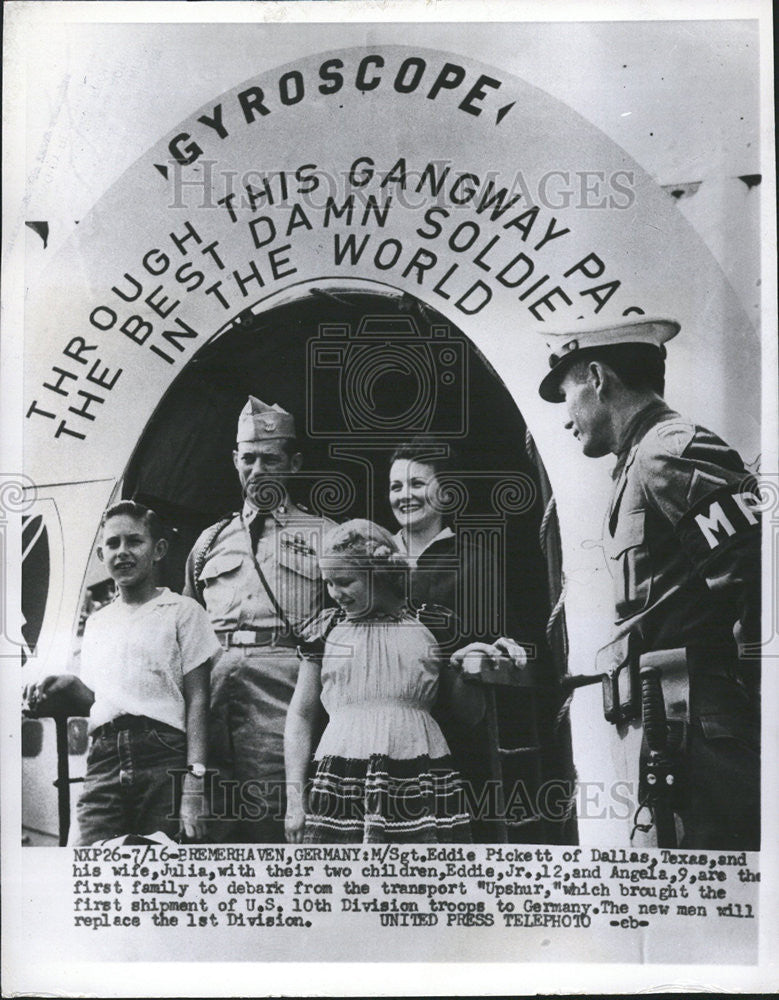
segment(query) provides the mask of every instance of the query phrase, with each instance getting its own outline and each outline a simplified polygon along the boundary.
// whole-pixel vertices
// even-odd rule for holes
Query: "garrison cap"
[[[277,404],[269,405],[253,396],[249,396],[248,401],[239,415],[237,433],[237,441],[284,439],[295,439],[295,425],[293,416]]]
[[[542,398],[550,402],[563,402],[564,398],[560,390],[560,384],[571,364],[594,348],[611,347],[618,345],[640,344],[653,346],[664,355],[664,343],[676,336],[680,329],[680,324],[674,320],[639,317],[606,326],[574,328],[569,326],[564,332],[540,331],[550,351],[549,360],[550,370],[540,383],[539,393]]]

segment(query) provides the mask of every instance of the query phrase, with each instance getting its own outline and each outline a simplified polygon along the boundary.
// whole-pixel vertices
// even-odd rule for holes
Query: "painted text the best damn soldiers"
[[[347,85],[365,92],[384,86],[401,95],[421,90],[429,101],[455,100],[458,111],[471,116],[487,115],[498,128],[516,106],[495,101],[502,81],[447,61],[433,68],[420,56],[409,56],[390,68],[382,55],[368,54],[348,70],[340,57],[322,61],[315,81],[296,68],[279,75],[274,91],[253,85],[238,92],[231,107],[218,103],[196,118],[200,131],[180,131],[168,142],[169,163],[152,165],[171,185],[171,209],[187,208],[186,196],[196,194],[194,208],[215,208],[229,227],[229,240],[209,233],[209,220],[201,215],[166,227],[156,242],[111,283],[83,320],[84,332],[72,329],[26,412],[27,419],[48,423],[53,437],[85,440],[125,368],[103,362],[101,346],[105,336],[151,352],[153,364],[184,364],[211,331],[199,328],[203,295],[228,318],[246,309],[257,296],[299,274],[294,243],[309,232],[333,231],[327,269],[354,275],[365,265],[423,287],[464,315],[472,316],[488,306],[497,287],[512,292],[532,322],[544,322],[553,312],[575,309],[597,314],[622,289],[622,281],[611,273],[605,254],[596,251],[561,253],[557,244],[573,231],[554,214],[572,203],[627,209],[634,199],[632,172],[580,172],[575,177],[550,169],[530,191],[519,168],[510,179],[443,160],[417,162],[405,154],[381,164],[367,151],[342,164],[303,163],[287,169],[253,171],[238,178],[218,162],[220,145],[239,129],[257,127],[268,116],[306,100],[311,92],[335,96]],[[410,211],[416,214],[413,243],[394,229],[392,220]],[[622,316],[643,311],[626,298],[618,306]],[[203,168],[197,178],[181,173],[191,167]],[[138,354],[126,353],[122,364],[134,364]],[[554,244],[555,261],[543,255]]]

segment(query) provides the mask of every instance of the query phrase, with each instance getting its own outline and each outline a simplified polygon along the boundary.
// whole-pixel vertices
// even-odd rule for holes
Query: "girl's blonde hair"
[[[325,536],[319,562],[324,569],[346,566],[370,571],[375,583],[383,583],[400,596],[405,594],[408,563],[401,553],[393,536],[381,526],[366,519],[352,519],[334,527]]]

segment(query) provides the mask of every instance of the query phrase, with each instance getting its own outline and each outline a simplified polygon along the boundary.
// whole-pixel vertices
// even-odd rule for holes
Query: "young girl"
[[[405,608],[404,593],[407,568],[390,533],[368,520],[352,520],[335,528],[326,539],[320,562],[324,579],[338,607],[320,614],[301,649],[301,668],[285,726],[285,755],[288,789],[286,832],[290,842],[463,842],[471,839],[460,776],[454,771],[446,741],[430,713],[439,685],[439,655],[432,633]],[[320,699],[330,718],[315,755],[316,770],[306,804],[305,787]]]

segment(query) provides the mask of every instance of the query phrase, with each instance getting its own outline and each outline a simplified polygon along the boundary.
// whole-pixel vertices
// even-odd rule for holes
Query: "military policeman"
[[[210,766],[218,771],[218,780],[210,775],[214,838],[248,842],[283,842],[285,812],[283,738],[286,713],[295,687],[298,669],[296,635],[301,625],[322,609],[324,594],[317,558],[320,539],[332,522],[304,511],[289,498],[288,481],[301,470],[302,457],[296,447],[294,418],[289,412],[250,396],[239,417],[234,461],[244,495],[243,509],[206,530],[197,540],[187,561],[185,591],[205,605],[224,650],[211,678]]]
[[[759,849],[759,668],[754,660],[740,655],[746,645],[759,643],[760,579],[760,531],[756,496],[740,456],[712,432],[681,417],[663,401],[666,343],[680,331],[678,322],[640,318],[610,326],[544,336],[550,349],[550,370],[540,384],[540,395],[549,402],[566,402],[569,428],[588,457],[615,454],[614,487],[604,526],[604,550],[614,579],[617,639],[629,638],[642,663],[665,663],[669,678],[682,663],[687,709],[680,726],[661,725],[661,737],[675,733],[668,783],[681,782],[672,799],[672,837],[678,833],[674,812],[683,825],[682,846],[750,850]],[[616,713],[620,738],[624,736],[631,717],[629,704]],[[637,717],[644,697],[644,764],[647,759],[648,728],[646,694],[638,695]],[[661,796],[648,797],[659,836]],[[645,667],[633,679],[638,689],[649,675]],[[663,672],[659,689],[669,693],[669,681]]]

